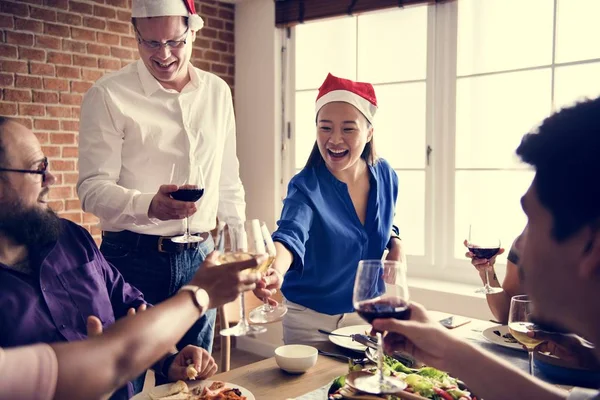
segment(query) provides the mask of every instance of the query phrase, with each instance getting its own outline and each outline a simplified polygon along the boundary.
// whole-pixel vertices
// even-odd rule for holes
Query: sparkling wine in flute
[[[543,342],[543,340],[532,338],[527,335],[528,332],[536,329],[535,323],[529,322],[513,322],[508,325],[510,334],[520,343],[524,346],[530,351],[534,350],[537,346]]]
[[[239,252],[233,253],[229,252],[220,255],[218,259],[222,263],[228,263],[248,260],[255,256],[259,255],[245,252]],[[257,273],[262,273],[266,272],[273,261],[274,257],[269,255],[266,260],[258,266],[254,268],[246,269],[249,271]]]

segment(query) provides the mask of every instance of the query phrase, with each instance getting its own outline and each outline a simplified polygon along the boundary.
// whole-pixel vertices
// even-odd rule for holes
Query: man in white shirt
[[[193,0],[133,0],[132,21],[137,37],[140,60],[101,78],[85,95],[81,109],[79,148],[79,179],[77,187],[83,210],[99,217],[103,233],[101,250],[107,259],[117,267],[126,280],[142,291],[149,302],[157,304],[174,294],[185,282],[189,281],[205,257],[215,247],[210,232],[215,226],[216,218],[227,223],[238,223],[245,220],[244,190],[239,177],[239,165],[236,154],[235,122],[230,87],[215,75],[193,67],[190,61],[193,41],[204,23],[196,13]],[[169,194],[177,189],[171,176],[186,177],[199,166],[202,170],[205,182],[204,194],[197,203],[174,200]],[[211,309],[184,337],[178,347],[193,344],[211,351],[216,311]],[[190,216],[190,232],[203,240],[188,244],[173,243],[170,238],[184,233],[185,216]]]
[[[572,332],[589,340],[595,347],[581,341],[579,346],[587,348],[600,362],[600,186],[596,183],[600,172],[600,97],[562,110],[545,119],[537,131],[524,137],[516,153],[536,170],[535,178],[521,201],[528,223],[519,243],[519,274],[523,288],[534,303],[534,317],[541,327],[554,332]],[[473,391],[487,400],[511,398],[528,399],[600,399],[600,394],[597,390],[575,389],[569,394],[529,375],[480,348],[454,337],[429,318],[422,305],[412,304],[410,321],[376,319],[373,324],[374,329],[395,333],[386,335],[385,342],[388,351],[395,349],[409,351],[428,365],[444,369],[463,380]],[[533,330],[527,334],[535,338]]]

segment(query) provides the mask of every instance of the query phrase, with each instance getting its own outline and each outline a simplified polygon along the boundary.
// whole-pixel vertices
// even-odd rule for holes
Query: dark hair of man
[[[371,139],[366,145],[360,157],[365,160],[367,164],[371,166],[375,164],[378,158],[375,149],[374,139],[372,136]],[[305,168],[315,167],[325,162],[324,161],[319,149],[316,140],[313,147],[305,165]],[[365,117],[367,125],[367,131],[373,126]]]
[[[600,176],[600,99],[588,100],[562,110],[545,119],[536,133],[526,134],[516,152],[522,160],[535,168],[536,174],[533,183],[540,202],[553,215],[553,237],[560,242],[570,237],[585,226],[595,226],[600,218],[600,185],[596,182]]]

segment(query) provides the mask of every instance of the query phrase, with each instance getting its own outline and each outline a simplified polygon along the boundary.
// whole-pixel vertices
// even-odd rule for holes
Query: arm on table
[[[464,381],[473,392],[488,400],[512,398],[556,400],[568,398],[566,393],[551,385],[534,378],[490,353],[452,335],[437,322],[429,318],[423,306],[412,302],[410,320],[406,321],[391,319],[376,319],[373,323],[374,329],[387,332],[385,339],[385,347],[387,351],[397,350],[407,352],[426,364],[448,372]]]
[[[524,293],[521,287],[520,280],[518,274],[518,266],[508,260],[506,268],[506,274],[503,282],[501,286],[504,291],[496,294],[491,294],[486,296],[487,301],[490,309],[497,321],[507,325],[509,316],[510,302],[512,297]],[[490,274],[490,286],[500,286],[496,273],[492,270],[492,274]]]
[[[77,342],[52,344],[59,363],[58,377],[55,399],[96,399],[127,383],[141,373],[171,349],[192,325],[204,313],[192,302],[192,292],[181,292],[161,304],[135,316],[119,320],[102,335],[88,340]]]

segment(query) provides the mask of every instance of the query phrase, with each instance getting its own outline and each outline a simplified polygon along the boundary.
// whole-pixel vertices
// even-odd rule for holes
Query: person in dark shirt
[[[88,338],[87,327],[88,317],[93,316],[99,319],[102,330],[113,324],[116,319],[126,316],[129,310],[135,310],[146,305],[142,293],[126,282],[118,271],[103,257],[89,233],[81,227],[67,220],[59,218],[48,206],[50,187],[57,179],[48,169],[48,162],[36,137],[29,129],[15,122],[0,117],[0,347],[12,347],[37,343],[72,342]],[[177,367],[191,360],[198,364],[212,356],[205,350],[190,344],[180,352],[165,356],[155,368],[169,380],[186,379],[185,370]],[[129,384],[117,392],[114,398],[129,398],[133,388]],[[194,277],[200,283],[204,273],[208,279],[214,272],[210,268]]]

